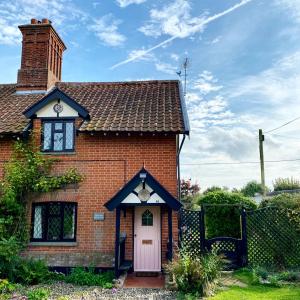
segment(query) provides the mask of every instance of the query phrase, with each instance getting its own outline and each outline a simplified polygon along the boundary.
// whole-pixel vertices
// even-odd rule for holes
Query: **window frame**
[[[75,118],[71,117],[73,118],[42,118],[42,122],[41,127],[42,128],[41,133],[41,152],[48,153],[62,153],[71,152],[69,153],[75,152],[75,141],[76,133],[75,122]],[[70,123],[72,122],[73,124],[73,145],[72,149],[66,149],[66,123]],[[50,148],[48,149],[44,149],[44,124],[47,123],[51,123],[51,137]],[[55,133],[63,133],[63,145],[62,150],[54,150],[54,137]],[[62,129],[60,130],[55,129],[55,124],[57,123],[62,123]]]
[[[49,202],[36,202],[32,203],[31,218],[31,223],[30,242],[49,242],[53,243],[66,242],[76,242],[77,228],[77,214],[78,206],[77,202],[55,201],[51,201]],[[47,238],[48,232],[48,224],[50,215],[49,212],[49,206],[54,204],[60,204],[60,237],[59,239],[53,240]],[[64,232],[63,233],[64,219],[64,209],[66,205],[70,205],[70,204],[74,206],[75,207],[74,224],[74,238],[70,239],[63,238]],[[34,227],[35,207],[37,207],[38,206],[45,207],[45,219],[44,221],[42,217],[42,228],[43,226],[42,238],[34,238]]]
[[[154,220],[154,216],[152,211],[147,208],[142,214],[141,217],[141,222],[142,220],[141,225],[142,227],[147,226],[151,226],[153,227]],[[145,217],[147,217],[145,220],[144,216],[145,213],[147,213],[147,215]],[[144,224],[144,220],[148,221],[146,222],[148,223]],[[149,220],[151,221],[149,224]],[[150,216],[150,220],[149,218]]]

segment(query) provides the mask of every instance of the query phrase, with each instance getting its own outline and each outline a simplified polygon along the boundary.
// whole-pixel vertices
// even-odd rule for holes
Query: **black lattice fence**
[[[180,218],[180,246],[183,247],[193,255],[198,256],[201,252],[201,212],[199,211],[194,211],[190,210],[182,209],[179,214]]]
[[[248,256],[248,262],[252,265],[276,265],[288,267],[293,266],[300,266],[300,235],[297,227],[291,217],[291,213],[295,218],[295,212],[291,212],[287,210],[274,207],[266,207],[266,208],[255,210],[256,211],[247,212],[247,234]]]

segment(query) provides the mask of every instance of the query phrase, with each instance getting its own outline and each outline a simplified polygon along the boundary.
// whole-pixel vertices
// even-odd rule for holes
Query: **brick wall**
[[[18,26],[23,35],[22,48],[21,68],[18,71],[17,91],[32,90],[49,90],[56,82],[61,80],[63,51],[66,49],[64,44],[55,30],[47,19],[43,19],[41,23],[37,19],[32,19],[31,24]]]
[[[73,166],[85,177],[77,190],[71,189],[62,190],[40,195],[31,195],[29,202],[58,201],[74,201],[78,203],[77,233],[77,246],[30,246],[23,255],[46,258],[51,265],[61,266],[81,264],[103,266],[112,266],[114,255],[115,229],[115,212],[109,212],[103,205],[130,179],[141,169],[144,163],[147,170],[172,194],[177,197],[176,164],[176,136],[152,136],[148,137],[138,136],[114,136],[92,135],[81,133],[76,138],[76,153],[54,157],[61,160],[54,165],[53,173],[60,174]],[[131,259],[133,254],[132,243],[132,208],[128,208],[125,217],[121,213],[121,232],[127,232],[126,251],[126,259]],[[167,210],[162,209],[162,257],[164,262],[167,249],[168,231]],[[0,140],[0,161],[8,158],[11,146],[9,141]],[[34,120],[35,141],[40,144],[40,132],[41,124],[40,120]],[[177,215],[173,211],[173,237],[177,242]],[[93,212],[101,212],[105,214],[105,221],[93,221]],[[30,221],[31,206],[29,203],[29,212],[28,221]]]

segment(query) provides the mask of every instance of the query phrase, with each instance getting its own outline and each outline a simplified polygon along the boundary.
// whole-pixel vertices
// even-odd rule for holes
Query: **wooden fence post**
[[[242,212],[241,216],[242,222],[241,221],[242,225],[242,265],[243,267],[247,265],[248,265],[248,252],[247,235],[247,214],[245,209],[243,208],[242,207]]]
[[[202,253],[206,252],[205,251],[205,212],[204,205],[201,205],[201,210],[199,214],[200,222],[200,248]]]

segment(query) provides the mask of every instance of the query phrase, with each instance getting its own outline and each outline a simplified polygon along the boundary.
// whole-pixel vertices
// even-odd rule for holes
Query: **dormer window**
[[[60,120],[44,120],[42,126],[42,151],[47,152],[73,152],[74,150],[75,131],[74,120],[58,119]]]

